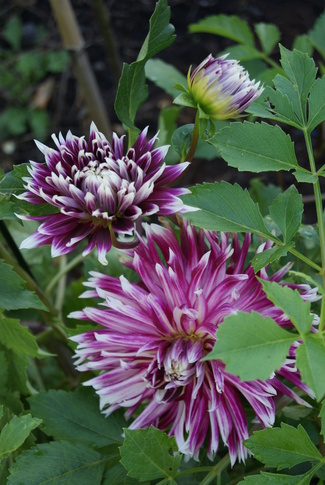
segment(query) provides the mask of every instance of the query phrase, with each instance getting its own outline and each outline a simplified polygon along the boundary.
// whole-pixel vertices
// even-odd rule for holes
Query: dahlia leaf
[[[0,343],[8,349],[19,355],[36,357],[40,355],[39,352],[39,348],[35,338],[32,334],[27,327],[23,326],[19,323],[19,320],[5,317],[3,314],[0,314]]]
[[[260,279],[264,290],[269,300],[273,302],[275,306],[280,307],[294,325],[301,336],[309,334],[311,326],[313,321],[313,317],[310,313],[310,301],[304,301],[298,291],[285,286],[282,286],[274,282],[267,281]]]
[[[309,112],[308,113],[308,131],[310,132],[325,120],[325,78],[324,76],[321,78],[316,80],[310,92],[310,95],[308,101]]]
[[[93,390],[83,388],[79,388],[76,392],[71,392],[51,390],[47,392],[41,392],[29,398],[32,414],[42,419],[43,423],[42,430],[48,435],[57,440],[76,441],[83,444],[98,448],[115,443],[122,443],[122,427],[125,426],[125,421],[117,412],[107,418],[98,411],[99,407],[98,400]]]
[[[296,114],[302,122],[306,123],[306,108],[308,95],[315,81],[317,69],[313,60],[306,54],[296,50],[291,51],[280,45],[281,57],[281,64],[284,70],[291,82],[292,89],[297,93],[299,107]]]
[[[273,372],[281,367],[286,358],[289,348],[298,337],[284,330],[270,317],[265,318],[257,312],[245,313],[239,311],[236,315],[232,315],[225,318],[224,322],[219,324],[217,332],[217,341],[212,351],[206,356],[205,360],[210,360],[215,359],[222,360],[226,365],[226,371],[234,375],[239,376],[242,380],[246,381],[258,379],[264,380],[268,379]]]
[[[148,429],[144,429],[134,430],[124,429],[125,435],[125,440],[123,445],[120,449],[122,458],[121,463],[127,470],[129,476],[139,479],[140,482],[162,478],[166,478],[171,479],[176,476],[181,460],[181,455],[177,455],[173,456],[170,452],[177,452],[178,448],[174,437],[168,437],[166,434],[152,426]]]
[[[227,58],[236,60],[238,59],[241,61],[245,61],[255,59],[263,58],[264,54],[258,50],[251,46],[245,44],[245,45],[241,44],[237,44],[233,46],[229,46],[219,54],[224,55],[228,54],[230,56]]]
[[[42,420],[37,418],[34,418],[29,414],[18,417],[15,416],[4,426],[0,434],[0,460],[9,456],[13,452],[21,446],[29,435],[31,431],[39,426]]]
[[[102,456],[97,452],[92,449],[81,444],[74,444],[64,441],[58,442],[54,441],[49,443],[41,444],[36,447],[22,453],[11,468],[8,483],[12,485],[22,483],[25,485],[45,484],[54,484],[61,485],[69,483],[91,483],[94,485],[100,484],[103,476],[105,462],[107,458]]]
[[[222,157],[230,166],[235,167],[240,171],[260,172],[299,169],[298,163],[294,151],[294,145],[289,135],[284,132],[278,125],[270,125],[264,122],[260,123],[254,123],[246,121],[244,123],[240,122],[235,122],[230,124],[221,130],[213,137],[208,142],[212,144],[219,150]]]
[[[187,219],[194,224],[209,230],[236,232],[252,232],[264,237],[274,240],[274,236],[267,230],[258,206],[252,199],[248,191],[237,184],[232,185],[223,181],[221,183],[205,184],[196,186],[191,188],[191,194],[183,196],[182,199],[187,205],[199,208],[202,211],[191,212],[186,214]]]
[[[29,392],[27,385],[28,378],[27,377],[26,369],[29,364],[29,359],[27,355],[19,354],[12,351],[4,346],[0,342],[0,350],[4,352],[6,361],[8,366],[8,373],[9,379],[7,380],[7,384],[8,388],[14,392],[18,391],[25,394]],[[1,329],[1,323],[0,326]]]
[[[26,214],[39,216],[52,214],[60,212],[58,208],[46,203],[42,204],[32,204],[24,200],[13,197],[14,195],[18,196],[25,192],[23,177],[31,177],[28,171],[29,163],[14,166],[13,170],[4,175],[0,182],[0,193],[4,198],[0,202],[0,215],[2,216],[7,214],[7,217],[2,217],[0,218],[12,219],[16,219],[15,212],[26,216]],[[12,217],[8,217],[11,210]]]
[[[317,334],[312,334],[304,337],[303,344],[298,347],[297,352],[297,366],[301,374],[302,381],[310,387],[315,393],[317,401],[321,401],[325,394],[325,375],[324,371],[325,365],[325,341]]]
[[[283,236],[284,243],[289,242],[297,232],[299,229],[301,224],[303,211],[303,206],[302,197],[299,193],[294,185],[291,185],[287,190],[277,196],[270,207],[270,216],[279,228]]]
[[[273,24],[265,23],[259,23],[254,26],[257,35],[260,41],[263,50],[268,56],[272,51],[275,46],[276,46],[280,39],[281,34],[277,26]]]
[[[189,31],[192,33],[198,33],[200,32],[218,35],[231,39],[242,44],[245,44],[254,47],[254,39],[253,34],[247,22],[239,17],[222,14],[218,15],[214,15],[206,17],[194,24],[189,24]]]
[[[325,57],[325,41],[324,37],[325,21],[325,12],[323,12],[316,21],[314,27],[308,32],[308,36],[311,41],[312,44],[318,51],[322,56],[324,59]]]
[[[274,474],[275,473],[260,472],[262,474],[245,477],[244,480],[239,482],[238,485],[246,485],[244,484],[253,485],[305,485],[309,485],[310,481],[314,474],[314,470],[313,469],[304,474],[300,475]]]
[[[155,10],[149,21],[150,25],[149,32],[143,44],[139,54],[137,60],[130,65],[124,64],[115,102],[115,110],[120,121],[133,130],[137,130],[134,124],[136,114],[139,108],[147,98],[148,94],[148,88],[146,82],[145,69],[145,65],[148,60],[162,50],[168,47],[175,40],[174,27],[169,23],[170,17],[170,8],[167,4],[167,0],[158,0]]]
[[[0,260],[0,308],[7,310],[12,310],[32,308],[40,310],[47,311],[47,307],[39,299],[35,293],[26,289],[26,283],[19,275],[15,273],[12,267]]]
[[[255,273],[256,273],[266,266],[286,255],[290,249],[294,247],[294,242],[290,242],[282,246],[278,247],[276,246],[263,251],[255,255],[250,263],[253,265]]]
[[[289,100],[288,96],[281,91],[273,89],[269,86],[267,86],[259,98],[245,110],[258,117],[272,119],[298,128],[302,126],[295,113],[292,102]]]
[[[255,458],[262,462],[268,467],[275,467],[279,470],[286,468],[290,468],[301,463],[308,462],[320,462],[324,459],[311,440],[302,425],[299,424],[297,429],[283,422],[280,428],[270,428],[260,431],[255,432],[249,439],[245,441],[245,445],[253,452]]]
[[[101,485],[136,485],[140,482],[135,479],[128,476],[127,471],[121,464],[122,463],[117,463],[106,471],[104,476]],[[143,485],[150,485],[150,482],[144,482]],[[120,454],[119,457],[120,459]]]
[[[185,76],[176,68],[172,65],[167,63],[160,59],[149,59],[145,66],[145,73],[147,78],[174,98],[179,94],[179,90],[174,86],[178,84],[185,86],[187,85],[187,81]]]

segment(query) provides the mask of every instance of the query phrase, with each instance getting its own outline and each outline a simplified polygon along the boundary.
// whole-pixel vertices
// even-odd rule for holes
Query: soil
[[[252,26],[258,22],[272,23],[278,26],[282,34],[281,43],[291,49],[294,38],[298,35],[308,32],[324,9],[324,0],[272,0],[202,0],[170,0],[171,14],[171,22],[175,27],[177,36],[173,46],[159,54],[160,58],[171,63],[186,75],[190,64],[197,65],[211,52],[215,56],[233,42],[208,34],[189,34],[188,25],[207,16],[221,13],[240,16]],[[105,47],[96,6],[102,4],[110,17],[118,54],[121,61],[129,63],[135,60],[148,31],[148,21],[154,10],[155,0],[71,0],[86,46],[86,50],[100,89],[105,107],[114,131],[121,134],[123,130],[114,112],[114,102],[116,91],[116,84],[112,70],[107,58]],[[78,87],[70,67],[68,71],[54,77],[55,82],[52,96],[47,107],[50,112],[52,125],[50,133],[65,133],[69,130],[78,135],[88,133],[90,120]],[[45,48],[56,49],[60,48],[61,42],[57,27],[48,2],[31,0],[16,0],[5,6],[0,4],[0,28],[11,15],[17,13],[22,17],[24,31],[23,50],[36,49],[36,29],[41,25],[46,29],[47,35]],[[231,169],[221,160],[210,162],[196,160],[185,181],[189,186],[198,182],[224,179],[247,186],[252,175]],[[5,172],[11,169],[13,165],[31,160],[41,161],[41,155],[35,147],[32,135],[28,133],[21,136],[2,141],[0,149],[0,166]],[[152,135],[156,132],[159,107],[171,104],[171,98],[149,82],[149,97],[137,116],[137,124],[141,129],[149,124]],[[306,159],[306,153],[299,133],[292,133],[298,158]],[[294,182],[293,176],[285,174],[281,179],[267,175],[266,180],[286,186]],[[0,89],[0,108],[5,106],[6,100]],[[307,201],[309,196],[309,186],[303,188]],[[185,122],[193,122],[192,111]],[[0,39],[0,47],[5,48],[7,43]],[[274,54],[274,60],[278,61],[279,55],[277,49]],[[323,154],[318,163],[325,163]],[[50,138],[44,142],[52,146]],[[312,212],[310,217],[311,223],[313,218]]]

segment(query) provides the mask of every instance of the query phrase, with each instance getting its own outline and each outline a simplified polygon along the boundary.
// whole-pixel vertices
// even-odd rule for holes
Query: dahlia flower
[[[227,54],[215,59],[210,54],[191,74],[191,66],[187,77],[188,90],[194,102],[202,111],[205,115],[214,119],[223,120],[236,116],[245,110],[262,92],[264,88],[259,88],[259,83],[250,80],[248,72],[239,64],[237,60],[226,60]]]
[[[58,149],[54,150],[36,141],[38,147],[45,156],[45,164],[31,162],[30,177],[24,178],[26,192],[19,197],[34,204],[48,203],[58,209],[58,213],[38,216],[19,216],[23,219],[27,219],[43,221],[36,232],[22,242],[21,248],[31,248],[46,244],[52,244],[52,257],[71,252],[83,239],[88,238],[88,244],[83,253],[85,255],[97,247],[98,259],[103,265],[107,263],[105,256],[112,244],[119,245],[114,235],[134,235],[135,224],[141,216],[148,216],[154,214],[164,215],[184,211],[185,207],[178,196],[188,192],[185,188],[168,188],[188,166],[187,162],[172,166],[167,166],[162,162],[168,150],[168,146],[152,149],[158,135],[146,142],[147,128],[143,130],[132,147],[125,152],[123,138],[113,134],[112,145],[107,141],[104,135],[97,130],[96,126],[92,123],[88,142],[84,137],[78,137],[69,132],[65,140],[61,133],[58,138],[52,135]]]
[[[119,407],[127,408],[125,417],[130,418],[139,406],[138,415],[129,427],[133,429],[144,428],[153,425],[174,435],[180,452],[198,459],[199,450],[207,437],[208,457],[212,460],[218,449],[220,437],[229,450],[232,465],[238,459],[243,462],[249,453],[242,442],[248,438],[248,423],[244,403],[250,408],[249,414],[264,427],[272,426],[275,418],[275,403],[278,396],[286,395],[301,404],[309,405],[280,380],[280,375],[306,392],[310,392],[302,382],[295,366],[295,350],[298,344],[294,344],[280,370],[265,382],[258,380],[245,382],[226,371],[224,363],[219,360],[201,361],[214,347],[218,327],[225,317],[239,311],[250,312],[254,310],[265,316],[270,316],[281,326],[292,326],[287,317],[268,300],[251,266],[245,267],[245,260],[250,243],[250,236],[246,234],[242,247],[236,235],[230,240],[229,235],[199,230],[184,223],[180,230],[180,242],[171,228],[146,224],[146,236],[134,250],[133,258],[124,263],[136,271],[140,279],[140,283],[131,283],[124,277],[117,278],[93,272],[87,286],[91,288],[82,296],[102,299],[100,308],[88,307],[81,311],[73,312],[70,316],[82,320],[89,320],[100,325],[98,329],[72,337],[78,344],[76,351],[76,363],[78,371],[96,371],[97,375],[84,384],[93,386],[100,398],[100,408],[107,416]],[[269,279],[264,269],[257,274],[262,278],[277,281],[289,270],[287,265]],[[318,297],[308,285],[301,286],[301,297],[313,301]]]

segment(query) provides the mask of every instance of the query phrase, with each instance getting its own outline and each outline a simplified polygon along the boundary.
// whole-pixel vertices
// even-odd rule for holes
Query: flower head
[[[102,328],[72,337],[78,344],[76,351],[77,367],[80,371],[95,370],[101,373],[86,383],[93,386],[100,397],[100,408],[107,415],[121,407],[128,408],[125,415],[129,418],[141,403],[144,408],[129,427],[134,429],[154,426],[169,430],[169,435],[174,435],[180,451],[196,459],[204,440],[208,438],[208,456],[212,459],[218,450],[219,438],[228,446],[232,463],[246,458],[248,453],[242,442],[249,437],[244,401],[251,409],[250,413],[265,427],[273,425],[275,417],[275,402],[278,395],[286,394],[300,403],[306,403],[279,379],[279,375],[306,391],[295,365],[295,350],[298,344],[292,345],[287,359],[279,371],[264,382],[258,380],[243,382],[237,377],[228,373],[223,362],[219,360],[201,361],[214,347],[218,327],[225,317],[239,311],[250,312],[254,310],[265,316],[271,316],[280,326],[291,326],[289,319],[268,300],[251,266],[245,268],[244,264],[251,238],[247,234],[241,247],[235,235],[230,245],[229,235],[199,230],[198,234],[193,226],[183,224],[180,233],[180,242],[172,230],[155,225],[146,225],[146,236],[134,250],[133,258],[126,263],[138,273],[141,283],[129,283],[123,275],[119,279],[94,272],[86,285],[91,288],[83,296],[102,298],[102,308],[87,308],[71,315],[78,319],[99,323]],[[315,292],[306,285],[299,289],[304,299],[315,300]],[[272,277],[272,281],[278,281],[289,268],[285,267]],[[268,280],[266,271],[262,270],[257,276]]]
[[[166,166],[163,162],[168,146],[152,149],[157,137],[146,141],[147,129],[143,130],[132,147],[125,152],[123,139],[114,134],[111,145],[92,123],[88,142],[84,137],[78,137],[69,132],[65,140],[61,133],[58,138],[53,135],[57,149],[55,150],[37,142],[38,147],[45,156],[45,164],[31,162],[30,177],[24,179],[27,191],[19,197],[34,204],[48,203],[58,209],[58,213],[47,215],[20,217],[24,219],[31,219],[43,221],[35,233],[22,242],[21,248],[29,248],[47,244],[52,244],[52,256],[61,255],[72,251],[83,239],[88,238],[88,244],[83,254],[88,254],[96,245],[99,260],[106,265],[106,254],[115,240],[115,233],[119,235],[133,235],[135,224],[140,217],[155,214],[163,215],[184,211],[185,207],[178,196],[188,192],[186,189],[166,187],[177,179],[187,166],[187,162],[174,166]]]
[[[259,83],[250,80],[248,72],[239,64],[237,60],[226,60],[227,54],[215,59],[210,54],[192,73],[190,67],[187,78],[188,88],[190,95],[205,115],[214,119],[224,120],[235,116],[244,111],[262,92],[264,88],[259,88]]]

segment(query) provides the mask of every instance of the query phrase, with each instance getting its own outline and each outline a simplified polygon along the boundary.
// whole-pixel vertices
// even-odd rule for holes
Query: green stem
[[[217,483],[221,485],[220,478],[221,480],[221,475],[222,471],[228,467],[230,463],[230,459],[229,454],[226,454],[217,464],[200,483],[200,485],[207,485],[211,483],[216,477],[217,479]]]
[[[46,294],[49,295],[58,282],[72,269],[80,263],[83,259],[83,257],[81,253],[74,258],[67,264],[63,264],[59,271],[52,279],[46,288],[45,291]]]
[[[317,271],[321,273],[322,271],[322,267],[315,263],[311,260],[298,251],[293,248],[289,249],[290,254],[291,253],[296,257],[307,264],[311,267],[315,269]]]
[[[187,161],[192,161],[192,160],[194,156],[199,138],[199,112],[197,109],[195,120],[191,143],[189,150],[185,159]]]
[[[316,182],[313,184],[315,200],[317,219],[319,232],[320,244],[321,258],[322,266],[321,270],[322,284],[325,289],[325,227],[324,220],[323,207],[319,179],[318,176]],[[309,161],[312,174],[317,174],[315,161],[313,152],[311,139],[310,135],[305,127],[304,132],[305,142],[306,144]],[[325,299],[322,297],[321,304],[321,308],[319,328],[319,332],[323,331],[325,323]]]
[[[188,475],[193,475],[197,473],[209,472],[213,470],[215,468],[211,466],[206,466],[204,467],[198,467],[185,470],[177,474],[176,478],[177,478]]]

